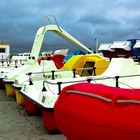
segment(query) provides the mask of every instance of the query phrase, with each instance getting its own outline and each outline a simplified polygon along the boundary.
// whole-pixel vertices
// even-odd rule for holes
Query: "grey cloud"
[[[5,39],[10,40],[12,47],[12,51],[18,51],[16,52],[31,50],[35,35],[37,30],[39,26],[48,24],[48,20],[43,20],[43,17],[51,14],[55,15],[61,27],[71,34],[79,40],[84,44],[90,47],[94,48],[95,44],[95,38],[98,36],[101,42],[107,42],[115,40],[125,40],[131,38],[137,38],[140,36],[139,27],[140,20],[139,18],[140,14],[139,8],[140,10],[139,1],[137,0],[132,1],[130,0],[118,0],[114,1],[110,0],[102,1],[104,0],[85,0],[87,1],[81,0],[72,0],[68,1],[64,0],[36,0],[32,1],[26,0],[22,1],[16,0],[1,0],[0,9],[0,39]],[[44,49],[49,49],[50,45],[53,49],[61,47],[66,46],[70,47],[71,45],[67,43],[61,38],[51,34],[47,34],[46,39],[46,48]]]

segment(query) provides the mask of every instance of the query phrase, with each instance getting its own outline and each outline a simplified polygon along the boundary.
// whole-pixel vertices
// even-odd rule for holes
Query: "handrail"
[[[95,79],[97,78],[94,79],[90,78],[79,80],[72,81],[60,82],[63,84],[71,83],[80,82],[86,82],[90,80],[91,81],[98,80],[111,79],[115,79],[112,77],[103,77],[105,78],[101,78]],[[58,82],[49,82],[51,81],[44,80],[43,82],[50,84],[58,84]]]
[[[29,72],[25,74],[29,76],[29,83],[32,84],[33,84],[31,76],[33,74],[43,74],[44,77],[46,76],[44,74],[47,73],[51,73],[52,80],[55,80],[55,73],[58,72],[71,71],[73,72],[73,78],[76,78],[76,73],[75,73],[77,69],[70,69],[72,70],[68,69],[69,70],[54,70],[43,72],[32,72],[34,73],[30,72]],[[78,70],[83,69],[94,69],[91,67],[89,68],[78,68]]]
[[[95,68],[96,69],[108,68],[106,67],[108,66],[104,67],[106,66],[102,67],[94,67],[82,68],[78,68],[70,69],[60,70],[56,70],[46,71],[42,72],[44,71],[40,72],[32,72],[26,73],[26,75],[31,74],[39,74],[44,73],[42,74],[47,73],[51,73],[52,71],[57,72],[67,71],[80,70],[90,70]]]
[[[24,61],[23,62],[25,61],[26,63],[27,60],[22,59],[24,60],[20,59],[2,59],[4,60],[0,60],[1,63],[6,62],[8,62],[10,64],[12,62],[18,61],[16,62],[20,61]]]
[[[112,102],[112,100],[108,98],[104,97],[100,95],[94,94],[96,93],[83,92],[75,90],[66,90],[67,93],[71,93],[76,94],[87,96],[99,99],[110,103]],[[135,100],[123,99],[122,100],[120,99],[115,101],[117,102],[116,103],[118,104],[122,103],[126,103],[131,104],[129,103],[134,104],[139,104],[140,106],[140,101],[139,100]]]
[[[96,73],[96,69],[100,68],[98,69],[105,68],[105,66],[103,67],[96,67],[82,68],[78,68],[63,70],[54,70],[48,71],[44,72],[46,71],[38,72],[29,72],[25,74],[29,76],[29,82],[32,82],[31,75],[34,74],[43,74],[43,76],[45,77],[44,73],[45,74],[46,73],[51,73],[52,79],[53,80],[55,80],[55,73],[58,72],[71,71],[73,72],[73,78],[76,78],[76,71],[79,70],[92,70],[93,68],[94,74],[95,77]],[[87,81],[89,82],[92,80]]]
[[[23,63],[21,62],[26,62],[28,60],[23,60],[19,59],[21,60],[17,59],[14,60],[10,59],[6,59],[4,60],[0,60],[0,61],[2,64],[0,67],[2,66],[2,68],[11,67],[16,67],[16,69],[19,65],[18,63],[19,61],[21,65]],[[5,61],[7,64],[4,64]],[[14,62],[14,64],[11,63]]]
[[[49,22],[51,24],[52,24],[52,20],[51,22],[50,17],[54,17],[53,18],[59,30],[62,32],[62,31],[55,16],[53,15],[48,15],[43,18],[46,18]]]
[[[129,103],[136,104],[140,104],[140,101],[136,100],[130,100],[124,99],[126,100],[117,100],[116,103]]]
[[[87,82],[91,83],[89,82],[99,80],[111,79],[115,79],[116,83],[116,87],[119,87],[119,80],[117,79],[122,78],[131,77],[135,76],[133,77],[138,76],[140,76],[140,74],[134,74],[136,75],[132,75],[120,76],[108,77],[104,77],[98,78],[94,77],[94,80],[92,77],[85,79],[71,81],[61,82],[62,81],[56,82],[52,82],[44,80],[43,83],[43,89],[45,89],[45,83],[54,85],[58,85],[58,89],[59,93],[57,94],[60,94],[61,90],[61,86],[62,84],[66,84],[70,83],[68,84],[72,83]]]
[[[90,78],[91,81],[100,80],[114,79],[116,79],[116,77],[118,78],[122,78],[131,77],[140,76],[140,74],[136,74],[138,75],[133,75],[119,76],[107,77],[98,77],[97,79],[95,76],[93,80],[92,76],[89,78],[75,81],[72,81],[62,82],[62,84],[65,83],[63,84],[67,83],[71,83],[78,82],[84,81],[82,82],[89,80]],[[57,81],[56,83],[47,81],[45,80],[44,82],[51,84],[57,84]]]
[[[73,69],[67,69],[63,70],[54,70],[41,72],[32,72],[26,73],[28,76],[29,73],[34,74],[39,74],[44,73],[42,74],[47,73],[51,73],[52,71],[57,72],[69,71],[73,71]],[[89,68],[75,68],[75,70],[80,70],[87,69],[88,70],[89,69],[89,70],[94,68],[93,67],[89,67]]]
[[[108,98],[104,97],[100,95],[98,95],[94,93],[94,94],[86,92],[84,92],[73,90],[66,90],[67,93],[73,93],[86,96],[92,97],[103,100],[103,101],[110,102],[108,103],[112,102],[112,100]]]

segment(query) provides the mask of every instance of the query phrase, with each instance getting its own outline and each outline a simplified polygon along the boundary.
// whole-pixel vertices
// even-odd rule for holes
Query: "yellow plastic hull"
[[[16,95],[16,101],[18,105],[24,106],[24,96],[21,95],[19,91],[19,90],[16,89],[15,91]]]
[[[10,97],[15,97],[15,89],[11,84],[5,83],[6,95]]]

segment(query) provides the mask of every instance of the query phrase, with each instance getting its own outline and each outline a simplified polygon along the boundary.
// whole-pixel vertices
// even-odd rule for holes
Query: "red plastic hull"
[[[140,140],[140,104],[124,103],[117,103],[118,100],[126,99],[129,100],[136,100],[140,101],[140,90],[135,90],[116,88],[103,85],[99,84],[93,84],[85,83],[83,84],[77,84],[64,88],[61,93],[55,105],[55,119],[58,127],[61,131],[66,136],[68,140],[94,140],[92,139],[99,140],[120,140],[124,139],[127,140]],[[88,96],[75,94],[66,92],[68,90],[74,90],[94,94],[110,99],[113,102],[108,102],[95,98]]]
[[[26,97],[24,99],[25,105],[25,109],[28,114],[33,115],[37,115],[41,114],[41,110],[36,104]]]
[[[5,88],[5,84],[3,80],[0,80],[0,88],[4,89]]]
[[[48,131],[48,132],[52,134],[59,133],[60,133],[60,132],[56,124],[54,116],[54,111],[50,111],[45,110],[41,111],[43,112],[43,118],[44,126]]]

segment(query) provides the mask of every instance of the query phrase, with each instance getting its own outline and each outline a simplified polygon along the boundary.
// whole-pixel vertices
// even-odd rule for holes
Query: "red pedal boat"
[[[56,123],[61,132],[66,136],[68,140],[140,140],[140,89],[125,89],[114,87],[112,87],[100,84],[81,83],[79,84],[75,84],[64,88],[61,93],[55,105],[55,117]]]

